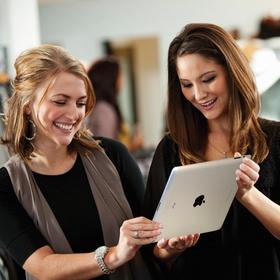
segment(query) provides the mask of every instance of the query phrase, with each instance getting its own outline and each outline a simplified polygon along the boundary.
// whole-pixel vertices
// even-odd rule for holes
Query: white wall
[[[8,40],[8,36],[7,23],[8,19],[7,17],[7,13],[4,13],[4,12],[7,8],[7,4],[4,0],[0,0],[0,45],[4,46],[5,45],[7,44]]]
[[[50,4],[40,5],[40,17],[42,41],[50,43],[60,43],[76,56],[85,61],[90,61],[102,54],[101,43],[104,39],[120,40],[133,37],[138,38],[152,36],[159,38],[159,50],[160,78],[158,84],[153,84],[154,88],[149,90],[155,94],[147,101],[147,105],[154,110],[147,110],[147,114],[143,115],[147,124],[151,118],[156,120],[148,130],[156,131],[156,135],[150,135],[149,142],[157,143],[160,137],[160,132],[163,108],[166,94],[166,63],[168,46],[171,40],[187,22],[210,22],[218,24],[227,29],[239,28],[244,35],[251,35],[257,31],[257,25],[261,17],[271,12],[280,12],[279,0],[211,0],[143,0],[139,1],[131,0],[80,0],[67,3]]]
[[[163,129],[163,125],[164,113],[163,109],[165,96],[161,92],[159,86],[161,81],[159,73],[159,62],[157,40],[151,38],[150,40],[136,40],[133,42],[134,46],[134,52],[135,74],[136,79],[135,84],[137,92],[137,101],[139,116],[139,120],[145,141],[145,145],[149,147],[155,145],[158,141]]]
[[[1,39],[0,43],[7,47],[8,53],[8,72],[12,75],[14,70],[13,68],[13,64],[15,60],[19,53],[28,48],[38,45],[40,42],[40,35],[38,13],[38,5],[37,0],[0,0],[0,27]]]

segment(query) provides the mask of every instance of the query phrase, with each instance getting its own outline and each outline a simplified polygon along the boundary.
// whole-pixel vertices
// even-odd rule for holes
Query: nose
[[[207,95],[207,92],[202,86],[198,85],[194,85],[193,89],[194,91],[194,96],[195,100],[199,101],[204,99]]]
[[[77,121],[77,120],[82,118],[84,114],[83,115],[84,110],[81,108],[77,107],[77,104],[76,103],[72,103],[74,104],[69,105],[66,112],[66,117],[73,121]]]

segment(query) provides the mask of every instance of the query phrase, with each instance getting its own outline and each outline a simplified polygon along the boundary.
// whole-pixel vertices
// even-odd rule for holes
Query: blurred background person
[[[97,101],[94,110],[88,118],[88,126],[94,135],[106,137],[118,140],[125,144],[130,151],[136,151],[143,148],[143,138],[138,125],[137,127],[136,125],[134,133],[131,133],[128,125],[125,121],[118,103],[118,97],[122,84],[122,79],[121,68],[118,60],[112,56],[108,56],[94,62],[90,67],[88,71],[88,75],[92,83],[96,96]]]

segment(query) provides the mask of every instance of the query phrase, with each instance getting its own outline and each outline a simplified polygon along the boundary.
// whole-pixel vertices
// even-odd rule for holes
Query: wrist
[[[242,189],[238,190],[237,195],[236,193],[236,197],[240,203],[245,203],[250,200],[251,194],[254,191],[255,187],[253,186],[248,189]]]
[[[114,271],[114,269],[109,266],[108,265],[105,259],[106,259],[106,257],[110,251],[110,248],[109,248],[105,246],[102,246],[98,248],[94,251],[95,257],[95,259],[100,270],[105,274],[112,274]]]
[[[115,247],[110,247],[109,250],[104,259],[104,261],[109,269],[111,270],[115,270],[117,267],[121,266],[121,263],[119,259],[116,251],[116,247],[114,246]]]

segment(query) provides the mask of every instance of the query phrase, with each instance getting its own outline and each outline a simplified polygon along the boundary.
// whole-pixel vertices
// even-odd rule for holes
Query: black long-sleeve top
[[[225,280],[280,280],[280,242],[244,207],[235,199],[229,211],[222,228],[218,231],[202,234],[198,242],[195,246],[188,249],[176,260],[168,274],[164,273],[168,279],[204,280],[206,279]],[[167,134],[161,141],[156,150],[149,174],[145,196],[144,209],[145,216],[152,218],[170,173],[173,167],[181,165],[178,155],[178,147]],[[270,150],[268,157],[260,165],[260,177],[256,184],[257,188],[273,201],[280,205],[280,123],[266,120],[260,120],[263,131],[266,133],[268,145]]]

